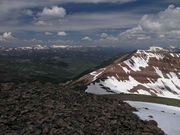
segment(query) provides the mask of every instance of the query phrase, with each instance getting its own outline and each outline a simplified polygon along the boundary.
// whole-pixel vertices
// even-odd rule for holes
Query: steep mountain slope
[[[86,91],[87,93],[102,94],[124,93],[133,94],[139,94],[157,96],[171,98],[180,99],[180,53],[175,52],[171,52],[162,48],[158,47],[152,47],[147,50],[138,50],[130,54],[127,54],[121,57],[108,66],[99,69],[91,73],[80,78],[79,82],[80,81],[86,82],[88,85]]]

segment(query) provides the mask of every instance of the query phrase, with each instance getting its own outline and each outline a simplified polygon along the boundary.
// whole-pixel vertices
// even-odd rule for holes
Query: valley
[[[28,82],[36,81],[49,82],[58,83],[62,83],[78,77],[82,73],[91,69],[97,66],[101,63],[117,55],[122,55],[124,50],[120,48],[108,48],[96,47],[98,48],[90,47],[86,47],[64,48],[45,48],[41,49],[37,48],[30,48],[4,48],[0,49],[0,82],[8,82],[12,81],[15,82],[19,82],[30,81]]]

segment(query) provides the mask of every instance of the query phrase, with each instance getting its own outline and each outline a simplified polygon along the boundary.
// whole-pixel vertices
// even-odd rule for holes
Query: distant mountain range
[[[37,44],[37,45],[26,46],[20,47],[8,47],[0,46],[0,50],[10,51],[13,50],[39,50],[52,49],[56,49],[60,48],[58,49],[72,48],[80,48],[83,46],[77,46],[63,45],[55,45],[49,46]]]
[[[157,96],[171,98],[180,99],[180,49],[174,48],[172,47],[165,49],[158,47],[151,47],[147,50],[138,50],[131,53],[126,54],[113,61],[108,65],[98,69],[80,78],[77,82],[83,82],[87,84],[86,93],[102,94],[111,94],[118,93],[133,94],[137,94]]]
[[[68,49],[79,48],[77,49],[82,48],[109,48],[107,45],[106,47],[104,46],[105,47],[99,46],[90,46],[74,45],[60,45],[56,44],[58,45],[55,44],[50,46],[38,44],[34,45],[26,46],[17,47],[14,47],[0,46],[0,50],[3,51],[21,50],[41,50],[56,49]],[[166,50],[170,52],[180,52],[180,48],[174,47],[175,46],[170,46],[162,50]],[[152,49],[161,50],[161,47],[149,47]],[[117,48],[115,47],[120,48],[116,46],[115,46],[112,48]],[[125,50],[127,50],[126,48]]]

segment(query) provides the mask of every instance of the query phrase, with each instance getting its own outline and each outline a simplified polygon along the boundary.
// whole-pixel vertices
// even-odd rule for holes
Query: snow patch
[[[162,71],[161,70],[160,71],[158,67],[154,67],[155,71],[160,77],[164,78]]]
[[[173,57],[175,57],[173,53],[171,53],[169,54]]]
[[[93,80],[91,81],[95,81],[99,75],[101,75],[105,69],[104,67],[103,69],[98,70],[101,71],[99,73],[95,71],[90,73],[90,75],[94,76],[93,77]]]
[[[106,91],[103,87],[100,86],[103,86],[110,89],[112,91],[116,93],[131,93],[127,91],[130,90],[135,86],[139,84],[138,83],[135,79],[130,76],[129,79],[130,80],[119,81],[114,77],[107,77],[109,78],[104,81],[100,81],[99,83],[94,83],[96,84],[91,83],[88,87],[85,92],[89,93],[98,94],[104,95],[105,94],[109,94],[106,92],[104,93],[104,91]]]
[[[135,71],[140,71],[142,70],[139,68],[144,68],[148,67],[148,61],[142,58],[143,57],[138,57],[132,56],[134,57],[130,57],[132,58],[123,62],[132,70]]]
[[[139,89],[137,94],[139,94],[139,93],[143,95],[152,95],[150,93],[144,90],[140,89],[140,91]]]
[[[141,83],[136,80],[131,76],[130,75],[128,80],[118,80],[114,77],[109,77],[105,80],[104,81],[96,82],[95,85],[101,85],[107,87],[112,91],[116,93],[120,93],[135,94],[150,95],[150,92],[155,94],[160,97],[172,98],[176,99],[180,99],[180,80],[175,73],[172,72],[168,74],[169,78],[165,78],[164,79],[163,74],[161,78],[158,78],[156,82],[151,81],[148,83]],[[136,90],[139,92],[129,92],[135,87],[139,85],[149,89],[149,93],[145,90],[139,89],[141,90]],[[88,88],[87,87],[87,91],[90,93],[92,93],[95,91],[99,91],[97,90],[101,89],[100,91],[103,91],[103,88],[101,87],[97,89],[95,87],[94,90]],[[157,71],[160,76],[161,74],[161,72],[156,68]],[[93,93],[95,94],[98,92]],[[101,94],[100,92],[98,93]]]
[[[135,71],[141,71],[140,67],[141,68],[145,68],[149,66],[149,59],[152,58],[157,58],[155,59],[160,60],[164,58],[164,55],[162,54],[149,52],[142,50],[137,50],[136,54],[138,54],[141,56],[133,56],[129,59],[123,62],[125,64],[132,70]],[[123,66],[123,70],[127,73],[128,73],[128,69],[127,71]]]
[[[154,120],[158,123],[158,127],[162,129],[167,135],[179,135],[180,131],[179,124],[180,126],[180,109],[179,107],[175,107],[171,106],[158,104],[152,103],[141,102],[129,101],[125,101],[128,103],[132,106],[138,109],[138,112],[133,112],[136,114],[143,120]],[[149,109],[144,109],[147,108]],[[153,117],[148,117],[151,116]]]
[[[130,73],[130,69],[129,71],[126,67],[121,66],[121,64],[117,64],[127,73]]]
[[[101,81],[100,83],[96,83],[94,84],[92,83],[90,84],[85,92],[88,93],[92,93],[98,95],[103,95],[110,94],[114,94],[111,92],[109,92],[103,88],[102,87],[104,86],[101,85]]]

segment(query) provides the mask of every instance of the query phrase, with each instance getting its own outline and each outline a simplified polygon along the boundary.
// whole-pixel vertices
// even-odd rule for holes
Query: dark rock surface
[[[149,122],[140,120],[136,115],[132,113],[135,109],[123,102],[116,99],[111,99],[103,97],[92,95],[88,95],[82,92],[68,89],[68,88],[62,85],[54,85],[50,83],[42,84],[38,82],[32,83],[24,83],[16,85],[12,83],[0,84],[0,135],[164,135],[163,131],[157,127],[157,123],[153,121]]]

